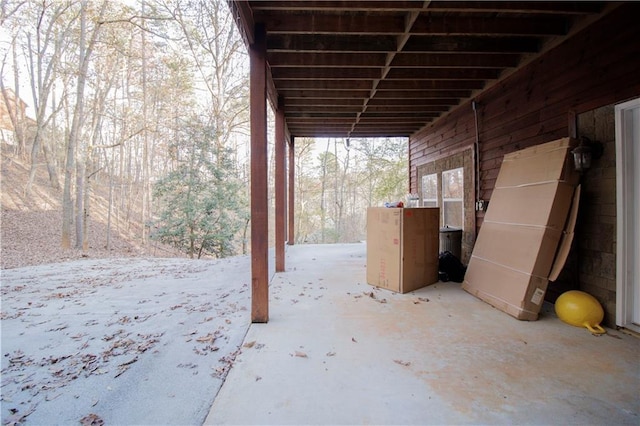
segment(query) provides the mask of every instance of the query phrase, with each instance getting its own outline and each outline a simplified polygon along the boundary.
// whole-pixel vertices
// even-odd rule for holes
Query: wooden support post
[[[268,263],[268,185],[267,134],[267,119],[266,50],[266,33],[264,25],[256,23],[255,28],[254,43],[249,48],[250,64],[250,119],[251,141],[251,265],[252,287],[252,305],[251,318],[254,323],[268,323],[268,286],[269,282]]]
[[[280,98],[275,116],[275,242],[276,272],[285,272],[285,267],[286,207],[286,159],[284,106],[283,99]]]
[[[288,201],[288,245],[294,245],[295,240],[294,225],[294,218],[295,208],[294,210],[295,194],[294,180],[295,176],[295,140],[294,136],[291,136],[289,146],[289,175],[288,190],[289,194]]]

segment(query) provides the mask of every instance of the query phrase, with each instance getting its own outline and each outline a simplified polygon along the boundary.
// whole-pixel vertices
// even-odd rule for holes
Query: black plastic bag
[[[445,281],[463,282],[466,271],[466,268],[456,256],[448,251],[446,251],[439,254],[439,280],[447,282]]]

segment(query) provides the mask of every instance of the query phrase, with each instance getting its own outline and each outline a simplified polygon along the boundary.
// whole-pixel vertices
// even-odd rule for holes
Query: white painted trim
[[[616,325],[640,332],[640,328],[630,321],[630,303],[634,293],[629,287],[629,267],[633,265],[634,242],[633,233],[633,189],[632,178],[633,154],[632,137],[628,114],[629,110],[640,107],[640,98],[615,105],[616,157],[616,180],[617,226],[616,259]]]

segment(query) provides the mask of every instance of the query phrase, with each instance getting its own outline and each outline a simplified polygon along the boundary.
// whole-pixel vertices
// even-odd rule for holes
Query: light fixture
[[[593,159],[597,159],[601,157],[603,152],[603,145],[599,142],[593,142],[588,138],[584,136],[581,136],[579,145],[572,150],[574,161],[574,166],[577,172],[583,173],[591,167],[592,161]]]

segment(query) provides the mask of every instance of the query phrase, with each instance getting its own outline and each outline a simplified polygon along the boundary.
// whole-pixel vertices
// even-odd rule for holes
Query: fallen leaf
[[[250,341],[252,342],[245,343],[243,346],[243,347],[248,348],[253,348],[256,343],[256,341]]]
[[[100,417],[93,413],[91,413],[80,420],[81,425],[84,426],[100,426],[104,425],[104,422]]]
[[[24,423],[25,419],[31,414],[35,411],[36,405],[34,404],[29,407],[25,412],[21,413],[16,409],[11,409],[10,411],[12,415],[8,418],[3,418],[3,424],[8,425],[16,425]]]
[[[196,340],[197,342],[204,343],[213,343],[215,340],[215,336],[210,333],[205,336],[198,337]]]
[[[356,339],[352,337],[351,341],[352,339],[352,342],[357,343]]]
[[[295,351],[295,356],[298,357],[304,358],[308,358],[307,354],[303,352],[297,351]]]
[[[329,352],[325,355],[328,357],[332,357],[336,355],[336,352]]]
[[[400,360],[394,360],[394,362],[400,365],[407,367],[411,365],[411,362],[408,362]]]
[[[119,365],[118,366],[118,367],[122,367],[130,365],[136,362],[137,362],[138,358],[136,355],[136,357]]]

